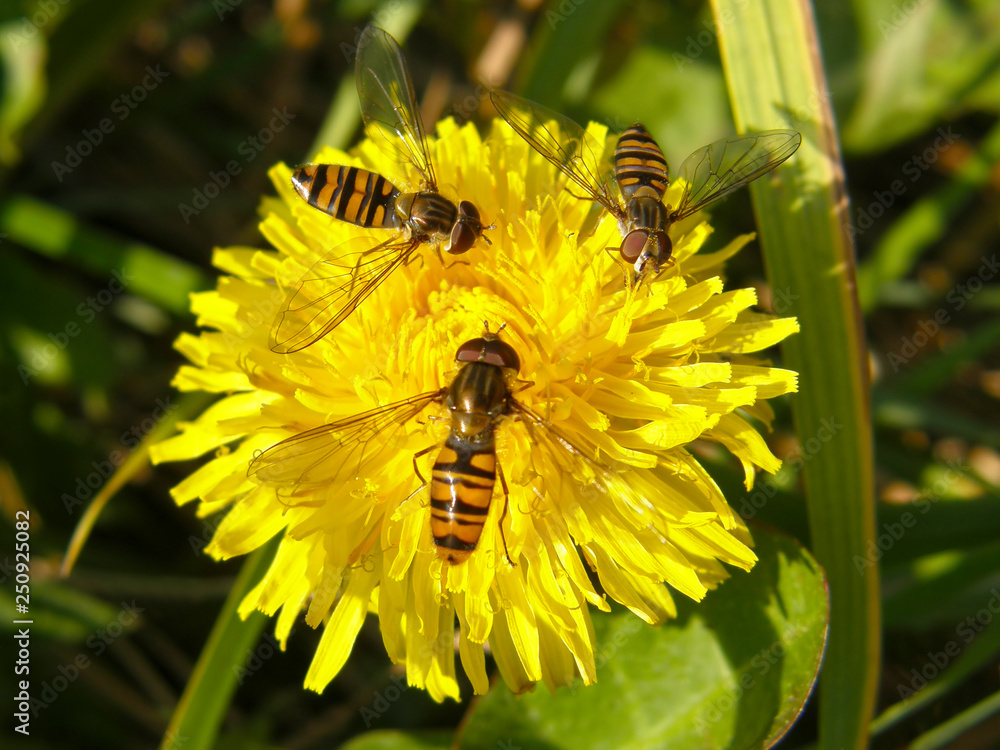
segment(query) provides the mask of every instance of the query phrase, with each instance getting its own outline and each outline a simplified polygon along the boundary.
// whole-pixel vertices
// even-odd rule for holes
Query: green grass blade
[[[128,292],[144,298],[179,316],[190,316],[189,293],[210,288],[210,278],[202,271],[189,263],[150,247],[87,226],[71,214],[57,207],[19,194],[0,202],[0,231],[5,237],[44,256],[70,263],[102,277],[117,272]]]
[[[355,52],[353,47],[344,47],[345,55],[349,55],[348,68],[336,92],[322,124],[306,158],[310,158],[323,147],[348,148],[361,122],[361,115],[355,78]],[[411,0],[404,2],[397,0],[389,0],[380,4],[372,13],[373,18],[380,19],[376,23],[393,37],[399,44],[403,44],[422,14],[425,3],[421,0]]]
[[[187,750],[206,750],[214,747],[218,733],[236,688],[240,668],[245,664],[247,651],[252,649],[269,618],[256,611],[245,621],[240,618],[237,608],[250,589],[257,584],[270,565],[281,537],[279,535],[248,557],[220,612],[219,616],[176,708],[161,745],[161,750],[173,750],[181,747]]]
[[[606,44],[609,29],[619,16],[624,3],[619,0],[596,3],[570,3],[556,0],[547,4],[535,29],[531,42],[521,66],[516,88],[527,98],[555,107],[565,100],[567,86],[582,90],[586,89],[576,77],[582,75],[589,80],[596,69],[595,61]]]
[[[1000,712],[1000,692],[996,692],[955,717],[920,736],[909,745],[910,750],[935,750],[948,746],[957,747],[952,743],[967,731]]]
[[[809,509],[813,551],[826,570],[830,584],[831,624],[826,660],[820,680],[820,748],[864,748],[873,707],[879,666],[880,624],[878,577],[875,566],[857,570],[854,557],[864,557],[866,542],[874,536],[873,450],[866,357],[860,313],[854,287],[854,256],[848,232],[841,160],[810,6],[793,0],[763,0],[751,4],[735,0],[713,0],[725,73],[736,120],[741,132],[791,126],[803,132],[803,145],[775,180],[763,179],[751,186],[762,246],[772,286],[795,300],[790,312],[798,317],[803,332],[783,344],[785,364],[800,373],[800,393],[792,401],[800,441],[822,442],[803,469]],[[842,426],[832,438],[822,443],[825,421]]]

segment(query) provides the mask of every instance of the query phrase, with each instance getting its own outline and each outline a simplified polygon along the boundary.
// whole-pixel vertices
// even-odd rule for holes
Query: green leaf
[[[827,627],[827,602],[824,575],[812,557],[790,538],[758,527],[754,533],[760,560],[749,574],[738,572],[699,604],[686,600],[678,602],[679,618],[656,629],[627,612],[593,617],[597,643],[598,682],[594,685],[559,689],[554,695],[542,690],[517,698],[501,684],[473,707],[458,740],[459,748],[507,747],[582,748],[688,748],[725,747],[734,750],[767,747],[787,732],[810,694],[822,657]]]
[[[791,0],[713,0],[724,66],[738,128],[741,132],[791,126],[803,132],[803,146],[773,177],[759,180],[750,187],[772,289],[793,300],[790,311],[799,319],[802,333],[782,344],[785,366],[800,372],[800,392],[792,401],[800,444],[818,446],[803,463],[813,551],[829,577],[832,614],[828,656],[821,679],[820,704],[820,747],[832,750],[867,747],[867,732],[877,689],[880,641],[878,568],[860,576],[853,560],[865,556],[866,544],[875,536],[873,445],[869,407],[868,364],[855,288],[854,255],[849,236],[840,153],[810,5]]]

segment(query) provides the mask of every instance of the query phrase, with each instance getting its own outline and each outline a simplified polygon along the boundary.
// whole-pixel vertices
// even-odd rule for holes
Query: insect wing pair
[[[796,151],[801,142],[801,135],[795,130],[773,130],[754,133],[737,139],[717,141],[692,153],[677,170],[677,176],[685,184],[683,195],[677,205],[665,205],[663,201],[670,180],[669,167],[658,145],[641,124],[634,124],[618,137],[613,161],[603,159],[604,145],[578,124],[554,111],[505,91],[493,90],[490,97],[498,112],[515,131],[571,181],[570,190],[580,189],[583,197],[598,203],[617,219],[623,238],[620,253],[624,262],[634,268],[636,282],[648,274],[654,275],[670,262],[672,244],[668,233],[671,225],[693,214],[780,165]]]
[[[356,80],[365,130],[369,138],[395,163],[413,168],[420,177],[421,190],[405,193],[381,175],[360,168],[312,163],[297,168],[292,176],[293,187],[308,204],[341,221],[367,228],[396,230],[395,237],[355,255],[355,260],[345,266],[344,258],[352,256],[342,247],[314,266],[291,293],[272,326],[270,346],[277,353],[291,353],[306,348],[334,330],[392,273],[409,262],[422,244],[438,245],[451,254],[465,253],[481,238],[484,228],[477,207],[465,200],[456,205],[439,193],[436,178],[408,69],[398,44],[383,30],[370,26],[361,33],[356,64]]]
[[[336,486],[356,477],[362,468],[384,463],[399,452],[399,433],[407,434],[406,425],[433,404],[448,406],[451,417],[450,431],[440,450],[429,482],[432,537],[439,556],[451,565],[463,562],[475,551],[488,516],[497,478],[497,460],[494,432],[504,417],[513,416],[523,424],[530,441],[551,459],[551,465],[537,467],[533,473],[550,482],[573,481],[580,490],[584,484],[610,496],[642,503],[619,475],[589,455],[590,451],[576,445],[558,428],[515,398],[511,383],[521,364],[515,350],[489,331],[483,337],[465,342],[458,350],[455,361],[461,366],[451,384],[289,437],[254,457],[247,475],[257,483],[292,495],[301,489]]]

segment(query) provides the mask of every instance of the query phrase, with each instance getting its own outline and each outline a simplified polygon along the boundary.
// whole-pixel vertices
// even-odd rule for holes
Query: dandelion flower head
[[[748,530],[687,446],[696,439],[720,443],[742,463],[749,488],[757,466],[772,473],[780,467],[753,422],[769,425],[772,413],[765,400],[795,390],[796,376],[755,355],[797,330],[797,322],[754,312],[754,290],[723,290],[722,263],[751,239],[743,235],[713,253],[700,252],[712,229],[694,216],[671,228],[675,263],[654,281],[628,290],[612,251],[622,242],[616,222],[557,186],[558,172],[499,120],[483,139],[474,127],[444,120],[428,144],[443,195],[473,202],[491,228],[469,253],[443,264],[430,246],[419,249],[420,259],[396,271],[331,334],[299,353],[278,355],[269,348],[269,329],[290,288],[336,248],[371,247],[391,235],[338,222],[296,196],[285,164],[271,170],[278,197],[263,200],[261,231],[275,250],[236,247],[216,250],[214,262],[224,273],[215,290],[192,297],[201,333],[181,335],[176,346],[189,360],[174,379],[179,390],[219,393],[219,401],[153,451],[156,462],[209,457],[172,491],[177,503],[199,502],[199,515],[225,514],[206,550],[218,560],[249,553],[276,535],[281,543],[268,572],[242,603],[243,616],[256,609],[277,617],[276,636],[283,645],[299,616],[323,632],[305,686],[321,692],[343,666],[366,616],[377,616],[388,656],[436,700],[459,697],[455,651],[477,694],[488,691],[487,647],[507,685],[519,692],[542,680],[550,687],[597,680],[590,608],[607,611],[612,599],[653,625],[675,615],[674,591],[698,600],[728,576],[726,565],[748,570],[755,561]],[[458,370],[454,353],[463,342],[482,336],[484,321],[518,352],[521,365],[512,395],[590,458],[585,462],[512,415],[496,429],[497,454],[508,495],[498,480],[482,536],[467,562],[449,565],[434,550],[426,478],[451,422],[438,403],[371,439],[377,448],[344,453],[354,464],[335,482],[278,489],[252,482],[246,471],[254,456],[292,435],[449,385]],[[350,154],[326,148],[313,161],[362,166],[408,189],[401,168],[366,140]]]

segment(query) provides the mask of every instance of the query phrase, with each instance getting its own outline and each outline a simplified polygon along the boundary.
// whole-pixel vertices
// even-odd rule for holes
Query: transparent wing
[[[326,258],[315,264],[303,277],[289,294],[271,329],[270,346],[274,352],[287,354],[304,349],[329,334],[347,318],[391,273],[408,262],[420,243],[412,240],[395,238],[371,248],[354,252],[346,251],[346,246],[356,243],[358,239],[367,244],[364,238],[356,238],[343,244]]]
[[[720,140],[694,152],[683,162],[677,173],[677,177],[686,181],[689,186],[681,203],[671,213],[671,220],[676,221],[694,213],[731,192],[772,170],[789,158],[801,144],[801,134],[793,130],[772,130],[757,133],[733,140]]]
[[[366,134],[388,157],[401,164],[412,164],[420,174],[426,189],[437,189],[436,176],[427,149],[425,135],[407,65],[397,42],[383,30],[369,25],[363,31],[359,43],[356,64],[356,82]]]
[[[630,467],[626,465],[616,466],[601,459],[593,446],[585,446],[573,441],[560,429],[531,409],[515,401],[513,409],[527,430],[533,443],[549,447],[547,453],[554,460],[556,472],[554,479],[545,467],[538,467],[545,482],[573,482],[572,492],[582,500],[586,500],[589,493],[603,494],[635,508],[649,507],[649,501],[639,495],[627,482],[624,473]]]
[[[358,475],[360,467],[368,463],[383,458],[388,461],[388,453],[397,451],[394,439],[396,433],[430,404],[443,398],[446,389],[439,389],[396,402],[295,435],[280,442],[256,456],[252,461],[247,472],[249,478],[259,484],[288,489],[323,486],[353,478]]]
[[[616,216],[623,214],[614,186],[611,162],[602,160],[604,145],[578,124],[554,111],[506,91],[492,90],[489,95],[500,116],[536,150],[586,193],[586,197],[601,204]]]

